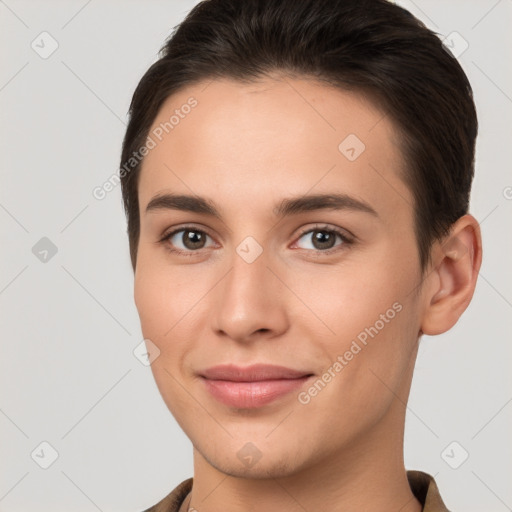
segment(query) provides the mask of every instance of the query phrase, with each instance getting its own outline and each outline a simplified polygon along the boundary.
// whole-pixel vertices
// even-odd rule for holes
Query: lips
[[[208,392],[220,402],[231,407],[250,409],[260,407],[288,394],[302,386],[313,376],[311,372],[296,370],[281,366],[258,364],[243,368],[232,365],[222,365],[207,369],[200,373]]]
[[[230,364],[216,366],[200,372],[200,375],[208,379],[215,380],[226,380],[236,382],[250,382],[283,379],[297,379],[308,375],[312,375],[312,372],[295,370],[281,366],[262,364],[255,364],[251,366],[243,368]]]

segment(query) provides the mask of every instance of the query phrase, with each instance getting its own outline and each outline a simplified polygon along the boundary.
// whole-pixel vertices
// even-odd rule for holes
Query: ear
[[[434,268],[427,277],[424,315],[422,319],[421,330],[426,335],[436,335],[445,332],[454,326],[471,301],[474,292],[482,258],[482,244],[480,228],[478,223],[472,215],[467,214],[458,219],[453,225],[448,236],[434,243],[432,258]]]

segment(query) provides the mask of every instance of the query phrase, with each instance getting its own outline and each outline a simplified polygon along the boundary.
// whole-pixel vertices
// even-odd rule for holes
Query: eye
[[[318,225],[313,228],[303,231],[295,245],[297,245],[301,239],[310,240],[305,247],[299,247],[299,248],[312,251],[318,254],[328,254],[342,250],[353,243],[354,240],[343,230],[328,226]],[[216,246],[215,244],[207,245],[207,240],[212,238],[204,231],[192,226],[185,226],[174,230],[163,236],[158,242],[164,244],[166,249],[175,254],[187,256],[193,256],[198,253],[203,249]],[[337,239],[341,242],[336,244]]]
[[[202,249],[207,248],[205,245],[208,238],[212,239],[207,233],[192,226],[186,226],[172,231],[164,236],[159,242],[163,243],[168,250],[174,253],[190,256]]]
[[[327,226],[315,226],[315,228],[304,231],[300,236],[298,240],[300,241],[301,239],[310,240],[303,249],[310,249],[318,253],[328,254],[342,250],[346,246],[354,242],[345,232],[339,229]],[[336,239],[338,239],[342,242],[336,245]]]

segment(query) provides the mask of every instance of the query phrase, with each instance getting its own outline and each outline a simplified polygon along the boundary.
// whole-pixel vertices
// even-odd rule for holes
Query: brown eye
[[[199,252],[199,250],[206,248],[207,239],[211,237],[203,231],[192,227],[185,227],[173,231],[167,235],[164,236],[160,241],[172,252],[180,254],[191,255],[195,252]]]
[[[302,233],[298,240],[297,244],[299,248],[312,250],[313,252],[322,253],[328,253],[335,252],[344,248],[352,243],[352,240],[343,232],[337,229],[328,227],[317,226]],[[302,239],[309,240],[311,241],[304,247],[300,247],[299,241]],[[341,242],[336,244],[337,239]]]
[[[329,249],[333,247],[336,241],[336,234],[325,230],[317,231],[312,232],[313,236],[312,237],[313,246],[317,249],[321,250],[325,249]]]
[[[205,241],[206,235],[202,232],[191,230],[183,230],[183,235],[181,236],[181,240],[183,244],[186,248],[191,250],[203,248]]]

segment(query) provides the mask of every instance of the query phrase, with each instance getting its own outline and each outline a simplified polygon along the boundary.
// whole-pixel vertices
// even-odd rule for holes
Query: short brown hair
[[[421,268],[426,269],[433,241],[446,235],[454,222],[468,211],[471,185],[474,173],[474,155],[478,124],[471,86],[457,59],[446,49],[439,37],[405,9],[385,0],[204,0],[195,6],[180,25],[175,28],[160,51],[160,58],[145,73],[134,92],[129,111],[129,121],[123,143],[121,165],[125,170],[132,154],[144,145],[152,124],[165,100],[180,89],[206,79],[229,78],[249,83],[276,71],[299,77],[311,77],[343,89],[364,93],[388,114],[396,127],[406,171],[402,176],[414,196],[415,231]],[[121,176],[123,200],[127,218],[131,261],[135,271],[140,230],[138,187],[141,161],[136,161]]]

